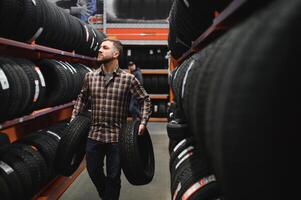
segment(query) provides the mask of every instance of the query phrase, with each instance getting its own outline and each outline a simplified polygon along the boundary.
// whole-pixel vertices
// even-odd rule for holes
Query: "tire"
[[[173,120],[167,124],[167,131],[169,139],[177,141],[180,141],[190,136],[191,136],[191,131],[190,133],[189,128],[187,124],[186,123],[182,123],[177,120]]]
[[[55,64],[52,60],[44,59],[38,63],[38,65],[45,79],[46,85],[47,86],[46,90],[46,94],[45,98],[47,99],[47,106],[53,106],[58,105],[64,102],[68,97],[68,95],[63,95],[68,89],[70,82],[66,74],[65,69],[61,68]]]
[[[189,151],[193,150],[195,142],[193,138],[185,138],[177,143],[174,147],[171,152],[169,165],[170,169],[170,171],[172,171],[172,167],[177,157],[179,158],[177,159],[181,159],[183,156],[178,157],[184,150]]]
[[[65,129],[63,133],[57,149],[55,161],[55,165],[54,166],[57,173],[64,176],[69,176],[73,174],[79,166],[84,157],[85,153],[85,147],[88,135],[88,132],[90,128],[91,119],[88,117],[79,115],[75,117]]]
[[[192,41],[196,40],[212,23],[214,10],[213,5],[213,1],[208,0],[202,1],[193,1],[189,0],[185,1],[179,0],[174,0],[170,13],[169,21],[170,27],[168,39],[168,45],[171,51],[172,56],[177,59],[179,58],[191,47]]]
[[[2,27],[0,31],[0,36],[3,37],[13,39],[17,38],[16,37],[16,29],[16,24],[20,23],[18,21],[22,15],[23,13],[24,5],[24,1],[16,0],[2,0],[0,3],[0,27]]]
[[[143,185],[147,184],[151,182],[153,178],[155,169],[155,164],[153,148],[150,136],[146,128],[143,136],[138,136],[138,128],[141,122],[137,120],[132,122],[128,122],[124,128],[120,137],[121,161],[124,174],[129,182],[133,185]]]
[[[5,200],[10,200],[12,199],[11,195],[11,191],[9,187],[8,186],[8,185],[2,176],[0,176],[0,194],[2,199]]]
[[[22,103],[22,88],[21,84],[18,83],[20,76],[19,78],[19,74],[16,70],[16,68],[11,66],[4,58],[0,58],[0,64],[2,65],[1,67],[7,78],[9,85],[9,102],[7,108],[6,106],[6,110],[4,107],[4,113],[6,113],[6,117],[4,118],[5,120],[10,119],[12,119],[15,115],[16,117],[16,112],[17,112],[20,106],[20,103]]]
[[[32,147],[28,145],[14,143],[12,146],[12,148],[16,148],[20,149],[24,154],[25,152],[25,156],[33,158],[34,161],[37,165],[39,170],[40,176],[39,188],[43,187],[47,180],[47,178],[49,175],[47,170],[47,166],[46,162],[40,152]],[[35,173],[37,173],[36,171]]]
[[[178,68],[174,75],[172,83],[174,94],[174,101],[176,102],[177,108],[179,112],[183,118],[185,117],[182,103],[183,82],[186,72],[189,68],[194,62],[192,58],[190,56],[190,58],[184,61]]]
[[[28,114],[32,112],[34,107],[34,104],[38,98],[39,94],[39,89],[37,85],[35,84],[40,81],[38,81],[38,77],[34,69],[34,64],[27,60],[18,58],[14,58],[13,61],[21,67],[24,71],[25,72],[30,84],[29,97],[29,98],[28,102],[24,109],[23,114]]]
[[[9,149],[10,145],[10,141],[8,136],[6,135],[8,134],[2,133],[0,131],[0,158],[2,154],[6,154],[4,153]]]
[[[21,19],[17,27],[16,36],[17,40],[24,42],[28,42],[34,35],[40,27],[39,28],[38,12],[41,8],[41,4],[39,3],[43,0],[36,0],[35,3],[35,4],[30,0],[24,0],[23,3],[24,1],[23,13],[21,17],[20,15],[20,19]]]
[[[300,100],[293,91],[300,91],[300,85],[296,66],[300,53],[300,28],[295,29],[301,16],[299,11],[301,7],[300,1],[293,1],[287,2],[279,0],[272,2],[266,7],[256,13],[241,26],[237,27],[238,30],[246,30],[248,34],[242,34],[237,36],[238,47],[230,46],[226,51],[234,51],[233,56],[226,58],[232,62],[223,65],[224,70],[219,70],[215,77],[215,83],[209,90],[211,98],[208,99],[208,112],[206,113],[208,146],[213,155],[219,155],[214,160],[221,178],[225,199],[258,199],[281,198],[290,199],[297,194],[298,188],[285,185],[278,185],[279,182],[292,182],[294,178],[293,173],[298,171],[294,166],[297,149],[295,145],[296,135],[299,131],[296,108]],[[277,15],[277,22],[267,19]],[[275,180],[275,172],[280,172]],[[284,150],[278,146],[287,146]],[[257,177],[261,177],[259,183]]]
[[[2,161],[0,161],[0,175],[4,180],[6,183],[11,193],[10,192],[12,199],[21,200],[24,198],[25,191],[17,174],[11,166],[6,163]]]
[[[6,118],[5,114],[9,105],[10,90],[9,79],[7,74],[6,76],[7,71],[5,74],[5,69],[3,71],[3,65],[0,60],[0,87],[1,85],[0,90],[0,97],[1,101],[0,108],[0,122],[5,120]],[[6,68],[5,66],[4,67],[5,68]]]
[[[32,182],[32,190],[28,192],[30,192],[32,196],[40,189],[41,179],[41,173],[39,169],[38,162],[37,164],[33,157],[29,156],[27,156],[29,155],[20,149],[18,148],[13,147],[15,148],[10,148],[9,152],[6,154],[9,155],[11,157],[16,157],[14,158],[19,159],[26,164],[29,170],[31,176]]]
[[[32,192],[31,194],[32,188],[32,181],[30,173],[28,168],[25,163],[21,160],[17,158],[9,156],[10,155],[5,155],[0,159],[9,165],[13,168],[20,181],[21,185],[24,189],[24,197],[21,198],[30,199],[32,196]]]
[[[191,195],[185,194],[189,190],[193,189],[200,184],[195,184],[202,181],[204,184],[195,191],[199,194],[194,194],[194,196],[198,196],[198,200],[209,200],[214,199],[220,197],[220,190],[217,182],[215,177],[209,169],[208,169],[206,161],[200,155],[197,150],[193,150],[192,152],[182,159],[182,163],[178,167],[177,171],[172,174],[172,178],[173,177],[171,190],[173,199],[179,200],[183,198],[183,195],[188,196],[185,198],[190,199]]]

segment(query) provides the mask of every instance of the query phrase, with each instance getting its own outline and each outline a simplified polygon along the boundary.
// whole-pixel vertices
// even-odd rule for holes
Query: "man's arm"
[[[151,111],[151,101],[149,96],[143,87],[137,79],[133,76],[131,83],[131,92],[133,96],[135,96],[139,103],[141,108],[141,124],[139,128],[139,132],[142,134],[143,134],[145,127],[147,123],[152,112]]]
[[[80,94],[79,94],[74,106],[72,113],[71,121],[81,112],[86,109],[86,108],[88,101],[88,83],[88,72],[85,76],[83,86],[81,90]]]

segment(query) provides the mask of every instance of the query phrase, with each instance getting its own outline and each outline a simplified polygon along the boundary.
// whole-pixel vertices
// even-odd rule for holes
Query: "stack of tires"
[[[101,43],[105,37],[105,35],[89,25],[82,22],[77,18],[67,13],[61,8],[46,0],[34,0],[36,1],[28,0],[0,0],[0,37],[7,38],[23,42],[30,42],[34,41],[38,44],[66,51],[75,51],[76,53],[93,57],[97,56]]]
[[[77,98],[82,86],[84,77],[86,73],[92,70],[86,66],[78,63],[71,63],[48,59],[44,59],[34,63],[29,60],[18,58],[14,58],[0,57],[0,96],[1,100],[0,109],[0,121],[8,120],[28,114],[35,110],[51,106],[55,106],[70,102]]]
[[[148,94],[168,94],[169,92],[168,78],[166,75],[156,74],[153,75],[145,74],[143,76],[143,85]]]
[[[83,159],[85,154],[85,148],[87,136],[90,126],[90,115],[79,115],[73,119],[70,123],[65,122],[61,122],[29,134],[20,139],[10,143],[5,134],[0,134],[0,191],[1,199],[6,200],[29,200],[46,185],[58,175],[69,176],[73,174],[79,166]]]
[[[182,191],[173,184],[181,175],[177,174],[176,166],[181,167],[185,166],[189,173],[202,174],[210,180],[217,180],[221,190],[211,190],[205,191],[206,186],[200,189],[204,193],[196,199],[213,199],[212,197],[208,198],[208,191],[217,192],[225,199],[252,199],[289,198],[293,198],[297,191],[290,186],[277,184],[293,182],[294,177],[295,147],[296,133],[301,129],[297,127],[297,113],[296,109],[300,101],[296,94],[300,89],[297,74],[298,57],[301,49],[299,24],[301,3],[297,0],[288,1],[276,0],[264,4],[243,21],[232,28],[222,36],[202,50],[184,61],[181,65],[172,72],[171,84],[175,97],[175,102],[167,128],[170,141],[171,162],[172,170],[172,195],[177,194],[175,198],[194,199],[194,197],[186,198]],[[191,159],[195,154],[199,159],[197,164]],[[254,2],[247,2],[246,6],[254,6]],[[284,145],[288,148],[278,148]],[[273,177],[278,177],[276,182]]]
[[[170,6],[172,2],[172,0],[148,0],[144,1],[136,0],[129,0],[125,1],[121,0],[114,0],[112,4],[114,5],[113,9],[115,10],[115,14],[117,19],[124,19],[153,20],[166,19],[168,16],[168,9]],[[110,19],[113,20],[115,19]]]
[[[128,46],[124,46],[124,58],[121,63],[121,67],[126,67],[128,62],[131,61],[135,62],[136,66],[137,66],[142,69],[166,69],[168,65],[167,54],[167,48],[166,46],[162,46],[156,45],[158,46],[148,45],[126,45]]]
[[[11,144],[8,142],[4,144],[0,145],[2,151],[0,151],[0,178],[1,185],[0,189],[1,199],[9,200],[12,199],[30,199],[44,186],[57,175],[53,168],[56,152],[62,132],[67,125],[67,123],[60,123],[38,131],[26,136],[21,139],[16,141]]]

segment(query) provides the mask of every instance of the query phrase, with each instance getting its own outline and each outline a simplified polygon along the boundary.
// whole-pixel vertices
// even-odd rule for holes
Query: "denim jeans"
[[[119,143],[103,143],[92,139],[88,139],[86,149],[86,156],[87,170],[90,177],[98,192],[100,197],[104,200],[118,200],[120,195],[121,181],[120,177],[121,175],[121,169],[119,147]],[[106,157],[106,176],[104,173],[104,168],[103,170],[104,162],[104,157]]]

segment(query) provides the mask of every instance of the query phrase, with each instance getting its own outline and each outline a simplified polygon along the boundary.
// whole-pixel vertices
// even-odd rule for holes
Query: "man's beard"
[[[107,58],[103,57],[103,59],[99,61],[103,64],[106,64],[114,60],[116,58],[110,57],[105,57]]]

